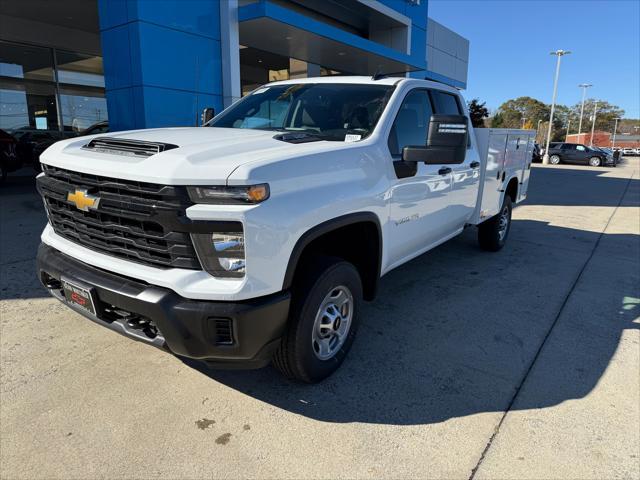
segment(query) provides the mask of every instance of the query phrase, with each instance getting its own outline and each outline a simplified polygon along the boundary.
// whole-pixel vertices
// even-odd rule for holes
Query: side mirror
[[[468,141],[468,120],[466,116],[458,115],[432,115],[430,121],[428,135],[425,146],[407,146],[403,148],[402,155],[402,159],[407,162],[423,162],[426,164],[457,164],[462,163],[465,159]]]
[[[215,109],[211,107],[208,107],[203,109],[203,111],[201,115],[201,124],[204,125],[208,123],[215,115]]]

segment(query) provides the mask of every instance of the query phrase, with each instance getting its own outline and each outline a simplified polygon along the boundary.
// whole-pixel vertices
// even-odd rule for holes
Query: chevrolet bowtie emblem
[[[87,193],[87,190],[81,189],[76,189],[74,193],[69,192],[67,196],[67,200],[75,204],[76,208],[82,211],[88,212],[91,209],[97,209],[100,201],[99,197],[92,196]]]

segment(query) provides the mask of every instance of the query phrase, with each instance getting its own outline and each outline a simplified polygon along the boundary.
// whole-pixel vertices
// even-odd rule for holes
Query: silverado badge
[[[67,196],[67,200],[75,204],[76,208],[82,211],[88,212],[91,209],[97,209],[100,201],[99,197],[89,195],[85,189],[76,189],[74,193],[69,192]]]

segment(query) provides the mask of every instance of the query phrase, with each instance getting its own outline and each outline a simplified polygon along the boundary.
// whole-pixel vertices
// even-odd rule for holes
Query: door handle
[[[476,161],[470,163],[470,168],[475,169],[479,167],[480,166],[480,162]]]
[[[442,175],[446,175],[452,172],[452,169],[449,167],[443,167],[438,170],[438,174]]]

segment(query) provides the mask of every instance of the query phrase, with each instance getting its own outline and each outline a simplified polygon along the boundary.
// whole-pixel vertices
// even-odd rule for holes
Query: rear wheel
[[[550,164],[556,165],[560,163],[561,159],[560,159],[559,155],[553,155],[549,157],[549,160]]]
[[[291,310],[286,331],[279,347],[274,356],[273,363],[286,377],[308,383],[315,383],[332,374],[342,363],[354,340],[358,324],[358,315],[362,300],[362,283],[358,272],[353,265],[340,259],[331,257],[319,257],[308,263],[297,280],[293,294]]]
[[[504,247],[510,230],[512,211],[512,201],[510,197],[506,195],[500,211],[497,215],[486,221],[478,226],[478,240],[481,248],[488,251],[498,251]]]
[[[594,156],[589,159],[589,165],[593,167],[597,167],[601,165],[601,159],[598,157]]]

